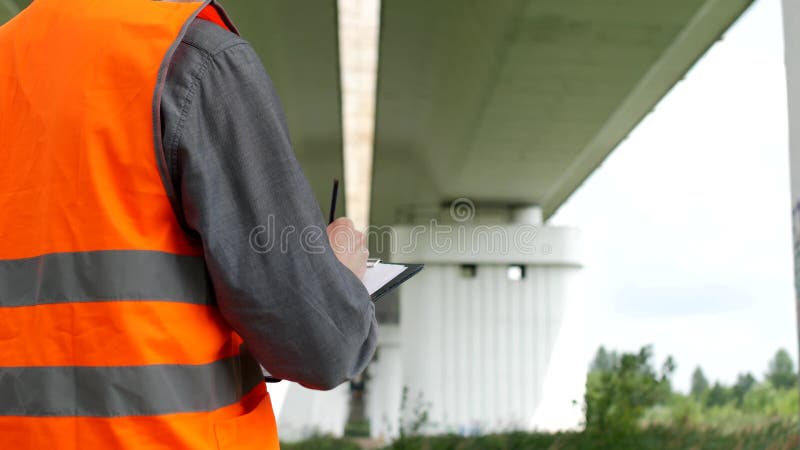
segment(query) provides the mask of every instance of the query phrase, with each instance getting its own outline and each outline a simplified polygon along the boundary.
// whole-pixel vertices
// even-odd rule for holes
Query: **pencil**
[[[336,206],[338,195],[338,188],[339,182],[338,178],[334,178],[333,182],[333,186],[331,202],[329,213],[329,224],[335,220],[335,214]]]

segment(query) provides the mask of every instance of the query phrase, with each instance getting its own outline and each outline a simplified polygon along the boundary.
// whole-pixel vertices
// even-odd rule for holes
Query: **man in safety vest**
[[[344,218],[326,229],[319,208],[293,154],[282,110],[269,79],[255,53],[216,4],[141,0],[37,0],[0,29],[0,449],[278,449],[276,424],[258,363],[274,376],[317,389],[330,389],[360,373],[374,354],[377,328],[372,301],[360,280],[367,262],[363,236]]]

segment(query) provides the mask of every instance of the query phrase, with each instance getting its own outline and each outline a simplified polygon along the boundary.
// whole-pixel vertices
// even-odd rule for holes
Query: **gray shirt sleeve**
[[[314,389],[330,389],[362,372],[375,351],[377,326],[373,304],[362,282],[337,260],[329,245],[321,211],[294,155],[281,106],[269,78],[252,47],[239,37],[203,20],[194,21],[172,59],[161,102],[164,155],[175,194],[176,213],[187,231],[201,242],[219,307],[224,317],[244,340],[250,351],[273,376],[297,382]]]

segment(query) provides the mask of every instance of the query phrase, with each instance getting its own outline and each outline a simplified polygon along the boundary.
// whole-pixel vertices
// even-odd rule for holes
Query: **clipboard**
[[[369,293],[373,302],[377,302],[381,298],[398,287],[418,273],[424,268],[424,264],[410,264],[388,263],[377,260],[369,260],[363,282]]]

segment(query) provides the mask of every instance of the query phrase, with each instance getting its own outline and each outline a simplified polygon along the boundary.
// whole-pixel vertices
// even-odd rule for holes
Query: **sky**
[[[797,362],[797,332],[793,285],[786,93],[780,0],[758,0],[686,75],[553,216],[549,224],[580,226],[584,253],[582,313],[586,319],[585,341],[591,355],[599,345],[630,352],[652,343],[659,366],[668,354],[679,364],[672,382],[676,388],[687,391],[692,370],[699,364],[709,379],[732,383],[740,372],[751,372],[760,380],[777,348],[785,347]]]

